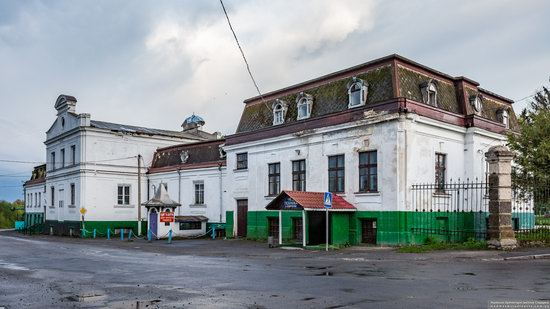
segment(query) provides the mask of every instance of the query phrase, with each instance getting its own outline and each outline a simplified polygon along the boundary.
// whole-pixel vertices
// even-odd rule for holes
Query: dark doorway
[[[317,245],[326,243],[326,216],[325,211],[311,211],[307,212],[308,216],[308,228],[309,234],[308,241],[308,245]],[[330,216],[329,218],[329,225],[330,223]],[[330,241],[330,234],[329,236],[329,243]]]
[[[268,236],[270,236],[274,237],[274,241],[278,241],[279,237],[279,218],[277,217],[268,217]]]
[[[376,219],[365,219],[361,221],[362,223],[362,243],[372,244],[376,244],[377,242],[377,223]]]
[[[237,236],[240,237],[246,237],[247,235],[247,221],[248,205],[248,201],[247,199],[243,199],[241,200],[237,200]]]
[[[293,218],[293,232],[292,237],[293,235],[293,240],[298,243],[302,243],[303,239],[303,227],[302,218]]]

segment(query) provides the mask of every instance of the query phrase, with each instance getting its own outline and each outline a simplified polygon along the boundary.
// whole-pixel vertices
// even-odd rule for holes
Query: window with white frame
[[[39,201],[38,199],[39,205],[37,206],[41,207],[41,201],[42,199],[41,192],[37,193],[39,194]]]
[[[61,159],[61,166],[62,168],[65,167],[65,149],[63,149],[65,148],[61,149],[60,153]]]
[[[195,205],[204,205],[204,182],[196,182],[194,183],[195,199]]]
[[[71,183],[70,186],[70,205],[75,206],[76,200],[75,183]]]
[[[348,86],[348,93],[349,99],[348,108],[354,108],[352,107],[362,106],[366,104],[368,92],[368,84],[364,81],[358,78],[354,77]]]
[[[130,185],[118,185],[117,204],[120,205],[130,205]]]
[[[74,145],[70,146],[71,152],[71,163],[72,165],[76,164],[76,147],[77,146]]]
[[[509,114],[507,109],[500,109],[497,113],[497,117],[502,124],[508,129],[509,127]]]
[[[438,100],[436,83],[433,79],[427,82],[420,85],[421,89],[423,103],[433,106],[437,107],[438,105]]]
[[[297,116],[297,120],[306,119],[310,117],[311,115],[312,106],[313,102],[313,97],[310,95],[302,92],[298,95],[296,100],[297,104],[298,115]]]
[[[280,100],[276,100],[273,105],[273,125],[277,125],[282,124],[285,122],[285,117],[287,109],[287,106],[286,102]]]

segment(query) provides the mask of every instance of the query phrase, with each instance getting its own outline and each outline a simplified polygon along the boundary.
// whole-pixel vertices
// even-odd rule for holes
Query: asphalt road
[[[487,308],[489,301],[550,301],[550,260],[502,260],[503,253],[492,251],[466,252],[442,252],[426,254],[403,254],[391,249],[358,247],[330,252],[274,249],[268,249],[264,243],[233,240],[197,240],[177,241],[169,245],[164,242],[149,243],[139,240],[132,242],[116,240],[84,240],[43,236],[23,237],[11,232],[0,232],[0,307],[19,308],[238,308]],[[515,252],[515,256],[533,252]]]

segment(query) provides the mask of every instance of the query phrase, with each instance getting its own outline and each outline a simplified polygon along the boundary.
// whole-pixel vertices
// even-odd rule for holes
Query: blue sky
[[[0,159],[45,162],[44,136],[55,117],[54,103],[59,94],[70,94],[78,99],[77,112],[91,113],[92,119],[178,130],[182,120],[194,112],[206,120],[206,130],[232,134],[236,128],[245,99],[256,94],[229,30],[218,0],[181,1],[33,1],[0,0],[0,141]],[[466,76],[479,82],[482,87],[516,100],[526,97],[548,82],[550,74],[550,20],[547,15],[550,3],[542,0],[510,1],[501,0],[465,1],[381,1],[371,0],[327,1],[246,1],[224,0],[261,91],[267,92],[393,53],[397,53],[449,74]],[[29,177],[33,164],[0,163],[0,199],[12,200],[22,197],[21,182]],[[525,101],[514,105],[517,112],[525,105]]]

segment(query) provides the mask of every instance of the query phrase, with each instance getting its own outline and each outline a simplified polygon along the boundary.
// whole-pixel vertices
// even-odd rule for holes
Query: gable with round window
[[[349,96],[348,108],[352,108],[365,105],[367,100],[368,90],[368,84],[364,81],[356,77],[353,77],[351,82],[348,85],[348,98]]]
[[[313,102],[313,98],[311,95],[301,92],[297,97],[296,101],[297,103],[297,112],[298,110],[297,120],[300,120],[310,118],[312,109]]]
[[[284,123],[285,121],[286,112],[288,108],[288,104],[285,102],[281,100],[277,100],[273,103],[272,107],[273,111],[273,125],[279,125]]]

